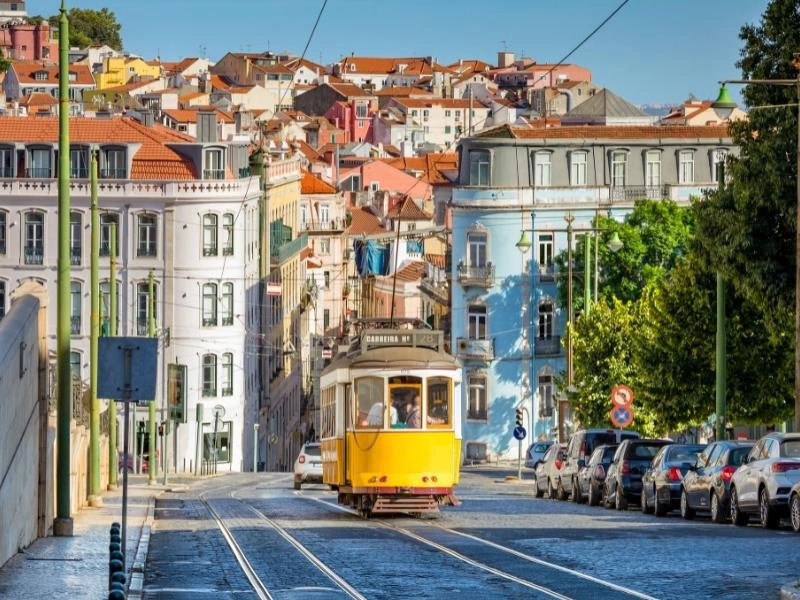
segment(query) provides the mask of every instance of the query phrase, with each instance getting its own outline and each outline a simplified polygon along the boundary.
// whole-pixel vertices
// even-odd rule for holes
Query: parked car
[[[526,460],[525,465],[526,467],[535,469],[543,459],[548,448],[552,445],[553,441],[537,441],[530,445],[526,453]]]
[[[641,508],[644,513],[654,512],[658,516],[664,516],[667,512],[680,506],[682,515],[688,519],[694,514],[683,501],[681,484],[684,477],[695,464],[697,460],[697,456],[705,449],[705,445],[670,444],[660,449],[642,478]]]
[[[596,447],[585,467],[580,470],[578,474],[578,485],[580,501],[585,498],[589,505],[593,506],[598,504],[602,496],[604,482],[608,468],[612,461],[618,445],[601,445]]]
[[[536,497],[542,497],[546,490],[550,497],[554,498],[556,494],[556,483],[558,479],[558,474],[563,465],[565,457],[566,445],[557,442],[553,442],[547,451],[543,459],[539,464],[536,469],[535,475],[536,479],[535,492]]]
[[[792,488],[790,493],[789,506],[790,517],[791,525],[794,531],[800,533],[800,482],[797,482]]]
[[[629,503],[639,504],[642,486],[642,477],[650,465],[652,460],[661,447],[673,443],[669,440],[657,439],[628,439],[621,442],[608,469],[604,485],[603,504],[608,507],[612,505],[618,510],[625,510]]]
[[[323,470],[321,456],[321,445],[318,443],[307,443],[302,447],[294,466],[294,490],[300,490],[302,484],[312,482],[322,483],[323,479]]]
[[[776,432],[765,435],[753,446],[744,463],[734,474],[731,486],[730,509],[731,519],[736,525],[743,526],[749,522],[750,515],[757,514],[763,527],[774,528],[778,526],[781,517],[788,516],[790,493],[794,484],[800,481],[800,433],[786,434]]]
[[[577,484],[579,472],[586,464],[596,447],[600,445],[615,445],[626,439],[640,438],[638,432],[609,429],[589,429],[576,431],[570,439],[566,454],[566,461],[561,470],[557,485],[558,489],[557,494],[560,500],[570,496],[574,502],[581,502],[580,488]]]
[[[688,510],[685,516],[690,518],[695,511],[710,511],[712,522],[723,523],[728,519],[730,512],[729,504],[731,480],[736,469],[741,465],[753,446],[754,441],[721,441],[710,444],[699,454],[696,463],[683,478],[682,486],[685,493]]]

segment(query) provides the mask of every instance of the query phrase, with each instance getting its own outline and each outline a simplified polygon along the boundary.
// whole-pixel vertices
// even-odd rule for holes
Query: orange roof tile
[[[59,65],[57,63],[45,64],[34,61],[13,61],[11,67],[15,73],[18,80],[21,84],[54,85],[58,84]],[[80,64],[70,64],[68,68],[70,75],[75,74],[75,79],[70,82],[71,85],[79,85],[84,86],[96,84],[88,65]],[[46,74],[46,79],[36,79],[34,74],[42,72]]]
[[[410,108],[423,108],[435,106],[448,109],[454,108],[457,109],[470,109],[470,99],[438,98],[397,98],[394,102]],[[484,109],[483,105],[476,101],[472,101],[472,109]]]
[[[426,261],[435,267],[442,269],[445,267],[446,256],[442,254],[426,254],[425,257]]]
[[[419,97],[437,97],[437,95],[427,90],[428,89],[412,86],[396,86],[392,87],[385,87],[373,93],[375,96],[404,97],[410,97],[414,96]]]
[[[494,137],[512,137],[520,139],[594,139],[598,138],[627,139],[678,138],[682,139],[693,138],[727,138],[731,136],[726,125],[700,126],[567,126],[540,128],[527,128],[504,125],[480,133],[473,137],[489,138]]]
[[[202,107],[201,106],[183,109],[162,109],[162,113],[168,116],[175,121],[181,123],[197,123],[197,116],[200,111],[211,111],[215,112],[219,121],[225,123],[234,123],[233,116],[229,113],[221,110],[215,107]]]
[[[301,182],[301,194],[336,194],[336,188],[325,182],[313,174],[304,170]]]
[[[58,104],[58,100],[51,95],[46,93],[34,92],[33,94],[22,96],[17,103],[21,106],[29,107],[36,106],[52,106]]]
[[[375,233],[385,233],[386,231],[377,217],[370,212],[362,208],[351,208],[351,222],[348,228],[348,235],[353,236],[367,235]]]
[[[340,61],[342,74],[350,73],[385,74],[390,74],[397,64],[402,63],[407,64],[420,59],[414,58],[391,58],[369,57],[361,57],[349,56]]]
[[[422,261],[410,261],[405,264],[397,271],[396,276],[397,280],[410,282],[411,281],[417,281],[421,279],[426,270],[426,264]]]
[[[403,200],[395,204],[387,213],[387,218],[398,218],[405,221],[412,221],[431,220],[433,217],[421,209],[410,196],[405,196]]]

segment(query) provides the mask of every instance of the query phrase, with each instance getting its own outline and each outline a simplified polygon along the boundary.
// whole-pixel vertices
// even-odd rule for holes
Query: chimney
[[[217,143],[217,125],[216,112],[206,110],[202,110],[197,112],[197,141],[201,143]]]
[[[324,84],[328,84],[329,82],[329,75],[327,74],[323,74],[321,77],[321,83]]]
[[[409,157],[413,156],[413,145],[406,137],[400,144],[400,149],[402,157]]]
[[[498,53],[498,67],[503,68],[508,67],[514,64],[515,60],[515,56],[513,52],[503,51]]]

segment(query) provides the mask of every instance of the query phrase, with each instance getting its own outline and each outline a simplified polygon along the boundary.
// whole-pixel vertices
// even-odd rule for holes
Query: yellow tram
[[[461,446],[459,388],[461,371],[456,359],[444,351],[443,332],[423,329],[385,329],[363,328],[347,352],[339,354],[321,374],[321,426],[323,481],[338,490],[338,503],[351,506],[365,516],[381,512],[436,512],[439,504],[458,505],[453,489],[458,484]]]

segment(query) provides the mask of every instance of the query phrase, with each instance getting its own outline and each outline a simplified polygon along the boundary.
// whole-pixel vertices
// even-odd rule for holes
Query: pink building
[[[370,101],[360,100],[338,101],[334,102],[324,114],[325,118],[329,119],[336,127],[345,131],[348,142],[373,142],[373,116],[377,108],[377,103]]]
[[[556,87],[559,83],[567,81],[584,81],[591,82],[592,78],[591,70],[576,64],[564,64],[556,66],[552,64],[541,64],[534,62],[526,63],[518,60],[514,65],[493,70],[494,81],[500,88],[520,88],[537,89],[547,87]]]
[[[58,41],[51,38],[51,31],[48,21],[42,21],[35,25],[19,23],[5,24],[0,28],[0,49],[5,57],[15,60],[57,60],[58,52]]]

